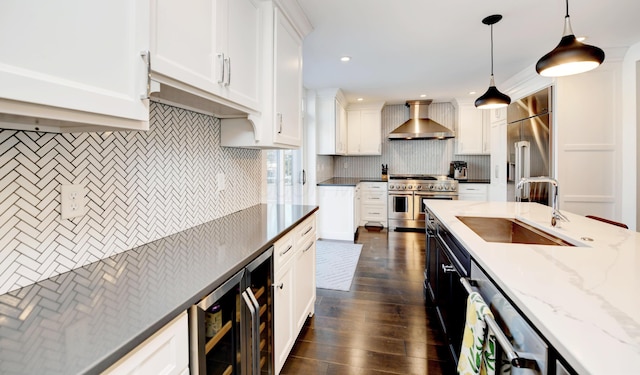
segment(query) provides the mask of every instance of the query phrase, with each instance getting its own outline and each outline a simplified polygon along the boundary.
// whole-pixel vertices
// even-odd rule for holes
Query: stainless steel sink
[[[545,245],[568,246],[576,246],[564,240],[518,220],[510,218],[488,217],[460,216],[456,217],[487,242],[513,243]]]

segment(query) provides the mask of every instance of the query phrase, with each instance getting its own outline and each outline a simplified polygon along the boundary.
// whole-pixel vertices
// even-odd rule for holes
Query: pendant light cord
[[[491,29],[491,75],[493,78],[494,73],[493,58],[493,24],[490,25]]]
[[[569,2],[570,1],[566,0],[566,16],[564,17],[568,18],[569,16],[569,10],[568,5],[569,7]]]

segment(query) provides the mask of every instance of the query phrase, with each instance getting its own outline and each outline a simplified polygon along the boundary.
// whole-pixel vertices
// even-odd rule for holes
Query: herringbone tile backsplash
[[[150,130],[146,132],[119,132],[54,134],[0,130],[0,294],[16,289],[107,257],[251,206],[260,203],[261,152],[257,150],[220,147],[220,122],[217,118],[152,102]],[[87,211],[84,216],[66,220],[60,218],[60,187],[64,184],[78,184],[84,186],[86,193]],[[216,176],[219,172],[226,175],[226,188],[218,191]]]

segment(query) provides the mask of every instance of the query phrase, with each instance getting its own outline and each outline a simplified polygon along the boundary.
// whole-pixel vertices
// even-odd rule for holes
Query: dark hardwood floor
[[[345,375],[412,374],[456,374],[437,324],[437,317],[433,307],[425,307],[423,293],[425,246],[424,233],[368,232],[361,227],[358,241],[363,247],[350,292],[318,289],[315,315],[308,319],[294,346],[281,374],[294,375]]]

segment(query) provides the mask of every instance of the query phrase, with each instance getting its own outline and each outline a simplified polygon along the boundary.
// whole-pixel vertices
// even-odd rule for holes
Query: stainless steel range
[[[458,200],[458,182],[446,176],[412,174],[414,175],[389,175],[388,182],[388,220],[389,230],[401,230],[425,231],[425,206],[422,199],[435,199]]]

